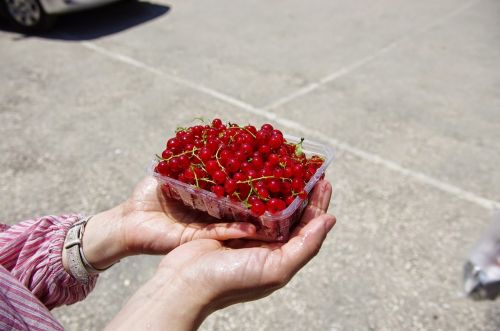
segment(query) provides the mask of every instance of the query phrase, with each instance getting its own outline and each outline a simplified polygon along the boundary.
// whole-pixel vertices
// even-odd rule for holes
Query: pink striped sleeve
[[[31,331],[62,331],[63,327],[54,318],[43,304],[16,279],[5,268],[0,265],[0,330]]]
[[[72,304],[85,298],[95,286],[97,276],[92,276],[91,280],[88,285],[81,284],[64,270],[62,263],[62,250],[65,237],[70,226],[80,218],[76,215],[65,215],[61,216],[47,216],[23,222],[9,227],[0,225],[0,263],[6,270],[30,291],[49,309],[65,304]]]

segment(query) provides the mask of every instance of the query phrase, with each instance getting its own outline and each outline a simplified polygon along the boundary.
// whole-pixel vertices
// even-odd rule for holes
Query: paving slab
[[[500,5],[495,1],[481,1],[476,5],[425,33],[404,42],[390,51],[345,76],[330,83],[273,111],[276,115],[301,123],[305,113],[315,114],[307,118],[309,127],[363,150],[396,162],[409,169],[425,173],[446,183],[452,184],[491,200],[500,201],[500,173],[497,165],[500,161],[500,112],[500,97],[497,92],[500,88],[500,76],[496,68],[500,66],[500,33],[497,27],[500,14]]]
[[[210,6],[192,2],[164,3],[149,6],[151,18],[84,35],[74,30],[60,37],[25,38],[15,33],[0,32],[0,127],[4,138],[0,142],[0,220],[11,223],[37,215],[71,212],[95,213],[120,203],[144,175],[147,164],[177,125],[186,123],[199,115],[262,124],[265,119],[146,71],[95,52],[67,36],[72,34],[101,47],[130,56],[166,73],[182,76],[257,105],[267,104],[360,58],[467,3],[454,1],[406,3],[385,0],[362,5],[358,2],[214,3]],[[468,251],[490,219],[488,210],[342,151],[326,176],[333,183],[335,192],[331,207],[339,222],[319,254],[283,289],[263,300],[229,307],[210,316],[200,330],[415,330],[496,330],[500,327],[499,302],[475,303],[464,298],[461,292],[461,268]],[[498,32],[494,29],[499,7],[494,1],[484,0],[417,38],[401,42],[394,49],[352,73],[273,112],[279,116],[449,182],[498,201],[497,176],[493,164],[498,163],[497,96],[498,75],[492,68],[498,67]],[[101,276],[95,291],[83,302],[54,310],[54,314],[68,330],[101,330],[128,298],[153,273],[161,257],[134,257],[123,261]],[[82,15],[74,29],[84,28]],[[284,128],[289,133],[300,136],[303,132]]]
[[[263,106],[359,59],[364,57],[401,38],[416,31],[469,2],[455,0],[406,2],[394,0],[367,1],[277,1],[269,2],[224,0],[203,2],[188,1],[158,2],[169,7],[168,13],[139,27],[129,29],[126,33],[93,40],[97,44],[113,51],[133,57],[167,72],[199,83],[235,97],[256,106]],[[86,28],[79,29],[80,25],[64,24],[58,31],[88,40]]]

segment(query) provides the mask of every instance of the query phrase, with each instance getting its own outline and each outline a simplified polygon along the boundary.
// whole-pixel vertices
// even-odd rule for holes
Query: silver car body
[[[70,12],[85,9],[91,8],[110,3],[115,2],[120,0],[39,0],[43,8],[47,14],[58,14]]]

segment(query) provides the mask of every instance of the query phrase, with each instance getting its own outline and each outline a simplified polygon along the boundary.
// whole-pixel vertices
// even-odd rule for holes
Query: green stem
[[[222,144],[218,149],[215,156],[216,158],[216,160],[219,166],[226,175],[227,175],[227,173],[225,169],[221,164],[219,160],[219,153],[222,147]]]
[[[229,129],[238,129],[246,131],[255,139],[256,137],[256,135],[251,132],[251,131],[244,127],[242,127],[238,125],[239,126],[231,127],[226,128]]]
[[[192,154],[199,148],[195,147],[194,146],[192,150],[185,151],[179,154],[173,155],[166,159],[162,157],[157,154],[156,155],[157,158],[163,161],[168,161],[174,158],[191,153]]]

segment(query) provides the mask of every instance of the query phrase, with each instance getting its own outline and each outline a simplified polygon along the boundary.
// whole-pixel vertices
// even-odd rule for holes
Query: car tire
[[[36,32],[45,31],[52,27],[56,20],[56,16],[47,14],[38,0],[0,0],[0,5],[3,7],[3,11],[9,20],[19,29],[25,32]]]

